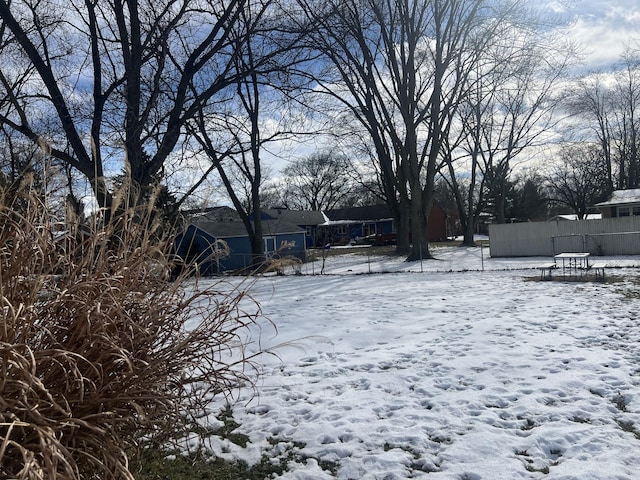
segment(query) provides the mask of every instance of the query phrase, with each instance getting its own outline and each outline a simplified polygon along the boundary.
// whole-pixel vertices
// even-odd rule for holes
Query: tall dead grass
[[[88,229],[70,225],[62,232],[53,232],[43,203],[26,187],[4,189],[0,194],[0,296],[2,321],[0,329],[0,477],[22,479],[69,479],[92,478],[131,479],[126,452],[141,440],[163,442],[191,417],[199,416],[214,397],[252,380],[251,359],[243,355],[242,334],[258,315],[258,305],[249,301],[251,312],[242,311],[239,305],[245,294],[238,290],[195,289],[186,274],[170,282],[170,241],[160,241],[153,222],[139,221],[149,217],[150,211],[120,215],[117,225]]]

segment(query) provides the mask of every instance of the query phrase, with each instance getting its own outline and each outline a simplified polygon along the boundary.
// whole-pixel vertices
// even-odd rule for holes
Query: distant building
[[[579,219],[577,214],[558,214],[560,215],[555,215],[546,221],[575,221],[579,220]],[[584,220],[598,220],[602,218],[602,213],[594,213],[592,214],[587,214],[584,216]]]
[[[251,266],[253,258],[251,245],[247,230],[238,213],[230,207],[216,207],[192,216],[190,226],[176,239],[176,249],[181,257],[187,261],[192,258],[198,260],[203,265],[200,269],[203,274],[210,274],[236,270],[241,270]],[[292,256],[304,261],[306,257],[306,245],[305,230],[282,219],[272,219],[265,215],[262,220],[264,251],[267,257],[276,256]],[[229,250],[226,254],[222,254],[222,249],[214,245],[222,240]]]
[[[266,256],[290,256],[305,260],[307,248],[321,247],[326,244],[341,245],[352,243],[366,243],[378,245],[396,244],[397,237],[395,222],[387,205],[379,205],[332,210],[324,212],[281,209],[266,209],[261,212],[261,222],[263,229],[264,252]],[[214,274],[226,271],[241,270],[250,266],[253,260],[251,245],[245,225],[237,211],[232,208],[224,206],[189,213],[190,224],[177,238],[175,244],[176,253],[187,263],[197,263],[201,274]],[[447,240],[446,213],[438,205],[431,209],[428,229],[429,241]]]
[[[319,226],[325,223],[327,219],[324,214],[320,211],[292,210],[281,208],[275,209],[266,209],[262,211],[262,218],[265,219],[280,222],[285,222],[305,230],[305,240],[306,248],[312,248],[319,245],[321,241],[319,233]]]
[[[358,243],[369,243],[377,245],[384,245],[395,244],[397,240],[397,232],[394,218],[387,205],[366,206],[331,210],[323,212],[328,219],[321,227],[322,234],[325,243],[337,244]],[[441,207],[434,205],[429,215],[428,236],[428,241],[443,241],[447,239],[447,215]]]
[[[601,210],[603,218],[611,218],[635,216],[640,216],[640,189],[630,189],[626,190],[617,190],[612,193],[608,200],[594,205]]]

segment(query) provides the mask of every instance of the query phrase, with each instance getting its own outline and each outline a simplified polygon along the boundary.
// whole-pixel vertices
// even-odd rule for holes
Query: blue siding
[[[217,254],[215,246],[217,239],[203,230],[198,228],[193,225],[189,225],[187,229],[176,237],[174,244],[174,252],[187,265],[197,264],[199,272],[203,275],[212,275],[219,272],[217,261]]]
[[[227,244],[231,252],[230,256],[219,259],[220,271],[238,270],[246,268],[250,266],[252,261],[251,245],[248,237],[222,238]],[[275,241],[276,248],[280,249],[283,245],[292,244],[288,247],[284,248],[278,252],[278,256],[295,256],[303,261],[306,259],[305,236],[303,232],[288,234],[275,234]],[[271,237],[271,235],[265,235],[265,237]],[[268,255],[274,252],[267,252]]]
[[[252,265],[252,251],[249,236],[228,237],[224,238],[216,237],[191,224],[186,230],[176,237],[174,244],[175,253],[182,258],[185,263],[190,264],[197,263],[201,275],[212,275],[227,271],[242,270]],[[304,230],[295,233],[279,234],[274,235],[264,234],[265,238],[275,238],[272,244],[277,251],[276,256],[294,256],[304,261],[306,257],[306,236]],[[218,257],[214,247],[217,240],[225,242],[230,252],[227,257]],[[273,251],[265,253],[269,255],[274,255]]]
[[[252,260],[251,245],[248,237],[237,237],[220,239],[226,242],[230,250],[230,255],[220,259],[220,271],[238,270],[246,268],[251,265]]]
[[[380,234],[389,234],[394,233],[393,230],[393,223],[392,219],[387,221],[377,223],[377,233]]]
[[[298,232],[300,233],[280,234],[275,235],[276,239],[276,247],[283,250],[277,254],[281,256],[294,256],[304,261],[306,258],[306,251],[305,247],[306,243],[306,236],[304,232]],[[287,246],[283,248],[286,244]]]

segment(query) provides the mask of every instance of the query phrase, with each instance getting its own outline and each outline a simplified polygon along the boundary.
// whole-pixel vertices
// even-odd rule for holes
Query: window
[[[275,252],[276,248],[276,238],[274,237],[265,237],[263,238],[264,244],[264,249],[265,253],[268,253]]]
[[[376,225],[374,224],[368,223],[370,224],[363,224],[362,228],[363,236],[375,235],[376,231]]]
[[[640,216],[640,206],[634,206],[632,209],[632,215],[635,216]]]
[[[623,217],[630,216],[630,208],[628,207],[619,207],[618,210],[618,215],[619,217]]]

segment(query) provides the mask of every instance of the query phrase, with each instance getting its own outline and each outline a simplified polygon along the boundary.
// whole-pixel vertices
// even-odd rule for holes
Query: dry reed
[[[150,211],[120,214],[117,223],[89,230],[67,225],[62,233],[53,232],[44,204],[24,186],[0,191],[0,299],[2,303],[0,333],[0,477],[31,480],[96,478],[131,479],[126,452],[141,440],[163,442],[191,417],[204,413],[212,398],[252,380],[252,359],[243,355],[242,335],[259,313],[256,302],[247,302],[250,313],[239,308],[245,293],[237,289],[196,289],[185,275],[170,281],[169,241],[160,241],[151,219]]]

